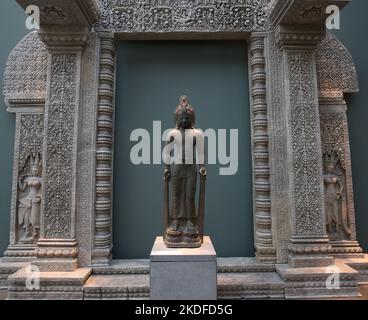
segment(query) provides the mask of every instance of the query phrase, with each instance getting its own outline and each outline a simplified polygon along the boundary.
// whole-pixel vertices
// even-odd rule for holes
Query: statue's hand
[[[336,198],[337,200],[341,199],[341,195],[342,197],[341,193],[337,192],[339,193],[336,193]]]
[[[170,181],[171,177],[171,173],[170,169],[165,169],[164,174],[164,180],[166,181]]]
[[[201,167],[199,172],[201,176],[206,177],[207,173],[205,167]]]

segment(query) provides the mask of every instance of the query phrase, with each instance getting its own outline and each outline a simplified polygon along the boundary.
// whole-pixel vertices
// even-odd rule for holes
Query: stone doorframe
[[[10,54],[5,71],[4,92],[8,111],[16,114],[16,131],[12,197],[10,244],[4,255],[3,262],[30,261],[45,271],[72,271],[79,267],[110,265],[112,245],[112,195],[114,138],[115,58],[115,41],[127,39],[241,39],[248,42],[249,52],[253,174],[254,239],[257,262],[287,264],[291,267],[324,267],[334,264],[333,256],[361,256],[362,251],[356,239],[349,143],[344,94],[358,91],[357,75],[350,55],[344,46],[332,35],[325,36],[325,7],[333,3],[342,9],[349,0],[293,0],[279,1],[275,0],[197,1],[137,1],[121,0],[119,6],[113,6],[114,1],[77,0],[72,2],[57,0],[17,0],[23,8],[30,4],[38,5],[41,10],[41,30],[27,35]],[[345,241],[331,241],[327,235],[324,190],[324,153],[332,150],[338,153],[344,179],[344,205],[351,232]],[[39,237],[33,242],[24,241],[24,230],[19,224],[19,201],[27,196],[19,191],[19,178],[27,176],[27,168],[36,154],[42,158],[42,183]]]

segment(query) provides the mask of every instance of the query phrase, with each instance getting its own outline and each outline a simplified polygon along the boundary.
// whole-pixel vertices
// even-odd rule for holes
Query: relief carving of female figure
[[[34,153],[29,155],[26,161],[25,168],[28,163],[29,167],[28,174],[27,172],[20,176],[18,184],[20,192],[18,211],[18,224],[24,229],[24,233],[20,240],[21,243],[35,243],[39,236],[40,220],[41,188],[42,184],[41,171],[41,158],[39,153]],[[27,171],[24,167],[22,171]]]
[[[327,232],[332,240],[344,240],[345,238],[350,236],[351,232],[348,223],[348,218],[344,209],[344,199],[345,197],[344,182],[338,173],[339,155],[335,150],[330,150],[325,153],[324,161],[325,165],[324,183],[325,189],[325,206],[326,214]]]

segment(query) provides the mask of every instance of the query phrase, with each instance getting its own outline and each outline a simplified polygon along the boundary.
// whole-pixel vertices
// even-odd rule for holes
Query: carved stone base
[[[339,264],[343,263],[347,265],[355,270],[359,272],[359,279],[358,277],[359,284],[368,284],[368,255],[366,254],[362,256],[364,257],[362,258],[350,258],[352,257],[345,259],[336,259],[336,263]]]
[[[89,278],[93,269],[85,268],[80,268],[72,272],[39,272],[40,285],[39,288],[27,288],[27,280],[30,276],[25,267],[23,268],[8,278],[10,285],[8,293],[8,300],[19,299],[54,300],[63,300],[67,299],[74,300],[83,300],[83,286],[88,278]]]
[[[330,252],[335,258],[343,259],[344,258],[364,258],[365,256],[362,249],[357,241],[332,241],[331,244],[332,248]]]
[[[202,242],[199,232],[197,229],[191,232],[182,230],[174,231],[169,228],[168,228],[164,239],[165,245],[169,248],[197,248],[201,246]]]
[[[3,262],[29,262],[35,260],[36,256],[36,251],[35,253],[36,245],[34,244],[20,244],[16,245],[9,245],[7,249],[4,254],[4,256],[2,259]]]
[[[335,264],[340,272],[340,288],[332,290],[326,287],[326,280],[333,270],[329,268],[291,268],[286,265],[279,265],[258,263],[255,258],[217,258],[218,299],[280,299],[313,298],[358,297],[358,284],[368,283],[368,255],[363,259],[337,259]],[[149,299],[150,292],[149,277],[149,260],[113,260],[109,267],[98,266],[93,268],[93,272],[85,282],[84,278],[91,272],[83,273],[85,269],[79,269],[73,272],[41,272],[41,287],[39,291],[30,291],[25,288],[24,269],[29,263],[10,263],[0,262],[0,285],[7,288],[11,287],[9,299],[81,299],[81,294],[85,300],[104,300]],[[7,277],[16,272],[8,281]]]
[[[334,258],[328,253],[331,251],[331,247],[328,242],[328,239],[320,238],[322,239],[297,239],[292,237],[292,239],[289,245],[288,250],[289,250],[288,263],[291,267],[295,268],[314,267],[326,267],[334,264]]]
[[[59,272],[63,271],[68,272],[74,271],[78,268],[78,264],[77,255],[78,255],[77,242],[74,240],[54,240],[42,239],[37,243],[38,247],[36,251],[37,260],[32,261],[32,265],[37,266],[41,272],[48,272],[46,271],[54,272],[58,271]]]
[[[345,264],[337,264],[329,267],[296,268],[293,268],[288,265],[276,265],[276,269],[281,278],[285,281],[285,299],[313,299],[345,297],[359,297],[358,282],[359,273]],[[340,283],[333,283],[337,285],[335,287],[329,279],[333,275],[335,275],[334,279],[338,279]]]
[[[9,287],[8,277],[29,264],[29,262],[6,262],[3,257],[0,261],[0,289],[7,288]]]
[[[98,275],[94,275],[89,278],[84,287],[84,300],[140,300],[142,299],[149,300],[149,274],[136,274],[134,275],[122,274],[120,275],[112,275],[108,276]]]

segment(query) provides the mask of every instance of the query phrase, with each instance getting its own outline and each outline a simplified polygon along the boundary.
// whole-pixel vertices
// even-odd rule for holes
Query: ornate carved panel
[[[16,241],[24,243],[35,243],[39,235],[40,204],[41,196],[41,169],[44,126],[44,118],[43,114],[21,114],[19,117],[19,135],[17,138],[19,142],[17,186],[16,223]]]
[[[98,0],[101,16],[95,27],[97,31],[134,32],[227,32],[250,31],[258,31],[265,30],[268,25],[268,6],[269,0],[175,0],[115,0],[111,1],[107,0]]]
[[[290,103],[290,114],[289,119],[291,130],[291,142],[290,146],[293,154],[292,163],[294,185],[295,217],[295,234],[304,236],[313,235],[323,235],[325,231],[324,222],[324,214],[323,195],[321,187],[322,162],[320,156],[320,126],[317,93],[313,86],[315,79],[314,55],[313,51],[294,51],[290,50],[287,54],[289,81]]]
[[[351,93],[358,92],[359,90],[358,78],[355,66],[351,55],[344,45],[331,33],[327,33],[326,37],[318,46],[316,53],[319,88],[320,92],[332,92]]]
[[[44,227],[44,238],[72,238],[71,225],[72,219],[73,177],[74,170],[73,165],[74,126],[77,96],[77,72],[78,68],[77,63],[78,56],[74,53],[63,53],[57,54],[53,53],[51,57],[50,84],[48,96],[49,97],[48,106],[46,113],[46,144],[44,164],[45,164],[44,173],[45,180],[44,187]]]
[[[7,103],[20,103],[25,104],[31,100],[38,99],[44,99],[46,92],[47,64],[48,55],[46,47],[40,40],[36,32],[32,32],[25,36],[13,50],[9,56],[5,67],[3,92],[5,96]]]

